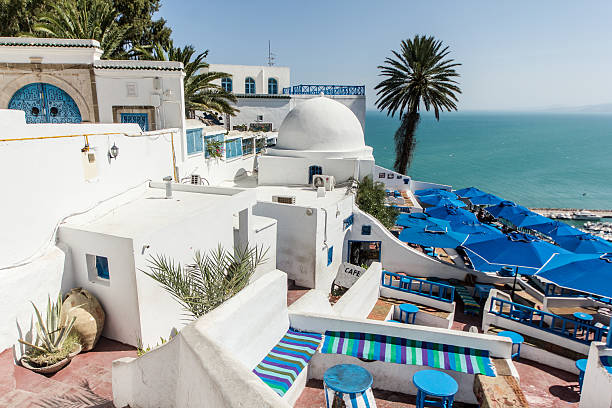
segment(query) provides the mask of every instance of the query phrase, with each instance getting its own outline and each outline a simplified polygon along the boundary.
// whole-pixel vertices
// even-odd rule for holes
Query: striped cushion
[[[393,363],[426,366],[473,374],[483,374],[489,376],[496,376],[494,366],[487,350],[482,350],[401,338],[383,335],[364,333],[327,331],[320,353],[342,354],[364,359],[381,361]]]
[[[256,375],[282,397],[291,386],[302,370],[307,364],[318,347],[322,339],[322,335],[317,333],[299,332],[289,329],[285,335],[279,342],[257,366],[252,370]]]

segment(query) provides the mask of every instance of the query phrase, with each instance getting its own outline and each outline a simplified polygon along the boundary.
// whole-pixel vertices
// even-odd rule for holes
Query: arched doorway
[[[63,90],[53,85],[45,83],[31,83],[18,90],[12,97],[8,105],[8,109],[25,110],[26,123],[80,123],[82,120],[78,106],[70,96]]]

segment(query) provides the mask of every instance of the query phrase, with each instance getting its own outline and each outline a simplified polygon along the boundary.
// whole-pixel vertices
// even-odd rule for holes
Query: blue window
[[[226,147],[225,145],[226,153],[226,158],[229,159],[242,156],[242,138],[236,138],[226,142]]]
[[[106,257],[100,256],[96,256],[95,264],[97,276],[100,278],[109,280],[110,278],[108,263],[108,259]]]
[[[245,94],[255,94],[256,92],[255,80],[253,78],[249,77],[248,76],[245,80]]]
[[[361,235],[371,235],[371,225],[362,225]]]
[[[148,117],[148,113],[121,113],[120,116],[121,123],[135,123],[139,125],[142,131],[149,131]]]
[[[345,230],[351,226],[352,224],[353,226],[354,217],[352,213],[350,216],[346,218],[343,222],[343,226],[344,230]]]
[[[274,78],[269,78],[268,81],[268,94],[278,94],[278,81]]]
[[[223,134],[220,134],[216,135],[206,136],[204,139],[206,145],[208,142],[213,141],[219,141],[223,142],[224,140],[224,136]],[[208,158],[210,155],[208,151],[208,149],[205,153],[205,157]]]
[[[328,248],[327,257],[327,266],[330,266],[332,264],[333,258],[333,246],[332,246]]]
[[[203,151],[202,128],[196,129],[187,129],[186,133],[187,145],[187,153],[190,155],[200,153],[204,152]]]
[[[318,175],[323,174],[321,166],[314,165],[309,167],[309,173],[308,184],[311,184],[313,179],[313,175]]]
[[[231,78],[227,77],[223,78],[222,77],[221,84],[222,88],[227,92],[232,92],[233,90],[233,83]]]
[[[405,183],[403,184],[407,184],[406,185],[410,183],[410,179],[408,178],[404,178],[403,182]]]

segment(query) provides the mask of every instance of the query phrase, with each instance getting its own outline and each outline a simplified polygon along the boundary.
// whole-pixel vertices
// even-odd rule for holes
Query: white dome
[[[332,99],[324,97],[316,97],[303,102],[290,111],[281,124],[275,148],[281,150],[332,152],[340,152],[359,151],[365,148],[364,135],[360,122],[352,111],[344,105]]]

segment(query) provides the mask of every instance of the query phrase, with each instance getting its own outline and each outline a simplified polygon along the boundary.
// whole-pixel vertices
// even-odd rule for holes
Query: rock
[[[65,295],[62,307],[62,319],[68,319],[75,315],[76,319],[73,329],[79,336],[84,351],[88,351],[94,348],[102,332],[105,320],[105,313],[97,299],[91,293],[84,289],[80,288],[74,288]]]

